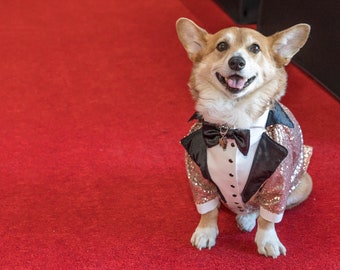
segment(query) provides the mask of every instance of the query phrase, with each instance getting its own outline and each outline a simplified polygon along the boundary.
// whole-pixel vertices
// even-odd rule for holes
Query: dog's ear
[[[276,59],[279,64],[283,65],[287,65],[290,61],[293,56],[303,47],[307,40],[310,32],[311,27],[307,24],[298,24],[294,26],[282,31],[275,34],[271,36],[273,38],[272,49],[274,53],[277,57]]]
[[[187,52],[190,59],[193,61],[202,49],[206,46],[208,33],[207,31],[198,26],[192,21],[186,18],[181,18],[177,20],[176,25],[177,33],[180,41]]]

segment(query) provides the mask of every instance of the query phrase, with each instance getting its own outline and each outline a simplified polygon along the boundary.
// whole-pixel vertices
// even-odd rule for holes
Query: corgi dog
[[[296,119],[287,107],[280,103],[280,98],[285,94],[287,83],[287,75],[285,67],[306,42],[310,32],[310,26],[306,24],[298,24],[267,37],[252,29],[232,27],[211,34],[187,18],[180,18],[176,23],[178,37],[193,64],[189,85],[195,104],[195,112],[191,119],[196,120],[189,132],[181,141],[186,151],[186,168],[196,207],[201,216],[199,223],[191,238],[192,245],[200,249],[213,247],[216,243],[216,238],[219,232],[217,223],[219,206],[222,204],[236,214],[236,221],[239,228],[244,231],[251,231],[257,226],[255,241],[259,254],[274,258],[286,254],[286,248],[281,242],[275,230],[275,223],[281,222],[285,210],[293,207],[306,200],[312,190],[312,180],[307,171],[313,148],[304,145],[301,129]]]

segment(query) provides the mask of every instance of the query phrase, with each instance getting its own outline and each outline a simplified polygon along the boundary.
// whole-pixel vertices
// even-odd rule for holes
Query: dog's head
[[[190,59],[193,63],[193,70],[190,85],[193,94],[196,99],[200,98],[204,91],[213,92],[227,100],[234,101],[242,99],[256,92],[267,91],[269,96],[263,99],[278,99],[284,94],[286,81],[286,75],[284,67],[306,42],[310,31],[310,26],[306,24],[299,24],[271,36],[267,37],[252,29],[244,28],[232,27],[224,29],[214,34],[210,34],[190,20],[185,18],[180,18],[177,22],[176,26],[179,39],[187,52]],[[266,91],[265,89],[267,84],[271,86]]]

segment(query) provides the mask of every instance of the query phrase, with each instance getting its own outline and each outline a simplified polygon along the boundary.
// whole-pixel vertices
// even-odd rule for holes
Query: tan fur
[[[202,228],[211,227],[217,224],[218,214],[218,208],[215,208],[214,210],[207,213],[201,215],[200,221],[198,226]]]
[[[252,29],[232,27],[222,30],[214,34],[209,33],[188,19],[182,18],[177,21],[177,30],[179,38],[193,63],[193,69],[189,84],[193,97],[196,102],[196,109],[208,122],[224,123],[241,128],[247,128],[270,106],[274,100],[278,100],[284,95],[286,87],[286,73],[283,65],[288,64],[291,58],[307,40],[310,27],[305,24],[301,24],[270,36],[266,37]],[[250,68],[238,73],[246,78],[257,75],[256,80],[243,91],[237,94],[229,93],[217,80],[214,72],[219,72],[227,77],[234,72],[228,68],[228,61],[232,55],[242,55],[246,60],[247,64]],[[217,51],[216,46],[220,41],[226,41],[231,48],[223,52]],[[250,45],[256,43],[261,47],[261,53],[253,55],[248,49]],[[284,46],[288,43],[292,43],[291,40],[295,41],[292,47]]]
[[[226,124],[238,128],[248,128],[269,108],[285,94],[287,75],[284,67],[306,42],[310,31],[310,26],[306,24],[299,24],[267,37],[252,29],[233,27],[224,29],[212,35],[187,18],[180,18],[176,25],[179,39],[187,52],[189,59],[194,63],[189,84],[192,95],[196,103],[196,111],[200,113],[206,121],[218,124]],[[275,258],[281,254],[286,255],[286,250],[276,235],[275,224],[259,217],[257,221],[258,225],[255,241],[258,246],[258,253]],[[215,243],[215,239],[218,233],[217,222],[218,210],[217,208],[202,215],[191,241],[199,249],[206,247],[211,248]],[[289,197],[287,207],[292,208],[306,199],[312,190],[312,182],[310,177],[306,172],[300,184]],[[245,83],[243,89],[230,90],[230,78],[236,74],[241,77],[243,81],[251,81],[250,85]],[[232,70],[228,62],[234,56],[241,56],[246,62],[245,67],[238,71]],[[239,224],[239,228],[250,231],[256,224],[251,219],[247,225]],[[224,50],[217,49],[221,42],[227,43],[228,48]],[[256,53],[250,49],[254,44],[259,46],[260,52]],[[249,217],[255,221],[258,214],[256,213]],[[219,79],[218,74],[225,79],[226,85]],[[238,222],[244,222],[244,217],[237,217]]]
[[[313,185],[312,180],[309,174],[305,173],[302,177],[299,184],[296,188],[291,194],[288,199],[286,209],[290,209],[300,204],[308,198],[312,190]]]

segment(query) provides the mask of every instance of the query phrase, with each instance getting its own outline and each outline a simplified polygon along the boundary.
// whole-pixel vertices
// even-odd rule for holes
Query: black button
[[[231,159],[227,160],[230,162],[228,163],[233,163],[233,160]]]
[[[235,147],[235,143],[232,142],[231,145],[233,147]]]
[[[235,194],[232,195],[233,197],[237,197],[237,195]]]
[[[231,177],[235,176],[231,173],[228,175]]]
[[[235,186],[233,185],[229,185],[233,188],[235,188]]]

